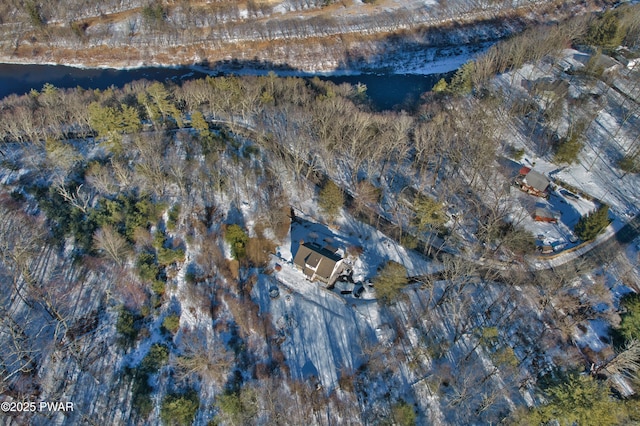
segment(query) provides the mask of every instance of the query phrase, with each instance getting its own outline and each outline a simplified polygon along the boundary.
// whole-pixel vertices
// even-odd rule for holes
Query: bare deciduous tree
[[[234,362],[234,358],[233,353],[228,350],[223,342],[220,341],[215,343],[209,341],[207,337],[201,336],[198,330],[194,330],[184,335],[182,339],[183,354],[176,358],[177,372],[178,379],[182,380],[186,380],[195,375],[209,385],[213,384],[219,387],[223,387],[227,377],[231,372]]]
[[[57,192],[62,196],[64,200],[68,202],[73,206],[79,209],[84,213],[86,213],[91,205],[95,195],[91,189],[87,190],[82,183],[73,191],[68,188],[60,178],[54,184]]]
[[[94,235],[94,247],[103,253],[104,256],[109,258],[119,266],[122,267],[125,263],[131,253],[131,249],[130,245],[123,236],[122,236],[110,225],[106,225],[96,231]]]

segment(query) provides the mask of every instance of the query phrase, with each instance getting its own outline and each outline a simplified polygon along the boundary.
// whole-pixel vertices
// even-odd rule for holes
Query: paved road
[[[568,272],[575,271],[584,272],[602,265],[605,261],[614,259],[616,254],[625,249],[627,245],[640,235],[640,214],[638,214],[616,233],[587,252],[580,256],[569,260],[561,265],[552,268],[559,272]]]

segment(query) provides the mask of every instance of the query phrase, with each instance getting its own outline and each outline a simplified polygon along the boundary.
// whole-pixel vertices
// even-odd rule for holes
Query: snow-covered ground
[[[388,260],[393,260],[404,265],[409,276],[428,274],[440,269],[441,265],[433,263],[417,253],[407,250],[375,229],[359,222],[344,213],[338,221],[339,229],[331,228],[304,217],[298,212],[298,218],[292,223],[291,231],[273,258],[271,263],[272,275],[262,275],[252,294],[262,312],[270,314],[274,325],[283,341],[281,348],[285,355],[293,378],[305,379],[314,375],[327,390],[335,388],[340,375],[356,370],[362,362],[362,346],[385,342],[390,338],[380,319],[380,312],[373,288],[365,284],[365,289],[359,299],[350,294],[341,294],[341,285],[330,291],[319,283],[309,281],[293,264],[293,259],[302,240],[335,247],[343,254],[352,251],[354,247],[362,247],[362,253],[356,257],[347,255],[345,263],[353,272],[352,278],[355,283],[375,277],[378,267]],[[280,295],[276,298],[270,298],[269,291],[276,287]]]
[[[536,148],[538,134],[524,134],[520,129],[514,129],[508,137],[508,143],[516,147],[525,149],[525,157],[529,163],[535,163],[536,170],[550,177],[563,181],[596,199],[609,205],[618,227],[632,216],[640,212],[640,175],[625,173],[617,167],[617,161],[630,151],[637,142],[637,136],[640,131],[640,123],[636,114],[632,111],[636,101],[625,96],[622,91],[614,89],[600,81],[596,83],[562,74],[564,69],[570,66],[579,70],[584,68],[585,54],[568,48],[558,66],[548,64],[539,66],[527,65],[516,71],[504,74],[497,78],[497,86],[523,96],[526,92],[522,85],[542,79],[561,80],[570,82],[566,102],[587,99],[584,110],[592,109],[595,114],[588,124],[584,137],[584,144],[576,163],[560,167],[552,162],[553,151],[539,152]],[[611,71],[616,77],[616,85],[623,87],[637,85],[638,75],[620,66]],[[559,133],[564,127],[566,132],[567,122],[560,122]],[[572,203],[579,213],[583,213],[576,203]],[[624,114],[629,114],[626,120]]]
[[[280,347],[285,356],[293,378],[298,379],[307,379],[316,378],[325,389],[330,390],[336,387],[340,371],[351,372],[359,366],[360,342],[376,337],[374,331],[377,326],[376,301],[368,301],[357,308],[347,304],[340,296],[306,280],[302,274],[289,265],[283,265],[282,269],[272,276],[262,275],[252,291],[254,299],[260,306],[261,314],[266,313],[270,315],[281,342]],[[270,298],[269,291],[275,287],[279,289],[279,297]]]
[[[233,65],[219,64],[212,69],[196,65],[189,66],[195,71],[208,74],[217,75],[222,72],[238,75],[265,75],[272,73],[282,77],[342,76],[347,75],[359,75],[364,73],[429,75],[446,73],[457,70],[462,65],[486,51],[493,43],[488,43],[441,48],[426,48],[416,51],[399,51],[386,52],[375,60],[370,60],[370,65],[364,64],[357,66],[344,66],[332,64],[328,67],[319,65],[314,70],[295,70],[262,68],[249,65],[244,66],[240,69]]]
[[[598,206],[594,202],[580,197],[576,198],[568,194],[573,194],[562,188],[558,187],[550,193],[549,199],[540,198],[523,192],[514,187],[510,191],[514,201],[514,209],[525,209],[518,217],[522,219],[519,224],[532,233],[540,246],[553,246],[555,251],[571,248],[580,243],[573,233],[573,229],[581,217],[595,210]],[[560,217],[556,223],[541,222],[534,219],[536,207],[546,209]]]
[[[523,122],[533,120],[531,116],[511,125],[504,136],[504,143],[525,152],[521,160],[511,170],[514,176],[518,167],[527,166],[547,176],[554,184],[548,200],[521,193],[515,188],[511,189],[514,216],[522,218],[521,225],[536,236],[539,245],[552,245],[556,251],[570,248],[579,244],[572,232],[579,218],[593,211],[602,203],[609,205],[612,227],[608,234],[619,229],[640,211],[640,175],[627,173],[618,168],[617,162],[632,150],[640,130],[640,123],[637,114],[637,100],[628,95],[637,84],[638,75],[619,65],[610,67],[601,81],[578,74],[589,60],[589,55],[572,49],[566,49],[554,64],[550,62],[524,66],[518,70],[498,76],[495,81],[496,86],[505,92],[509,99],[530,99],[543,110],[552,102],[559,100],[562,104],[562,113],[557,121],[547,122],[561,138],[568,133],[571,124],[583,119],[586,124],[581,151],[573,164],[558,164],[553,162],[553,150],[539,130],[533,130]],[[558,224],[534,221],[533,216],[537,206],[559,214]],[[551,90],[559,82],[568,84],[566,92]],[[534,91],[533,87],[540,82],[550,88]],[[604,58],[607,64],[615,63],[611,58]],[[570,106],[580,103],[580,109]],[[615,82],[612,86],[604,82]]]

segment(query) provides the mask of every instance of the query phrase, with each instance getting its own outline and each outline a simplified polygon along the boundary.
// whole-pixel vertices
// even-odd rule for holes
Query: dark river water
[[[207,74],[186,68],[143,68],[127,70],[103,69],[82,69],[71,67],[51,65],[24,65],[0,64],[0,98],[13,94],[23,95],[33,89],[40,90],[46,82],[60,88],[71,88],[79,86],[88,89],[104,89],[113,85],[119,88],[127,83],[141,79],[164,81],[170,79],[178,82],[184,79],[201,78]],[[343,76],[318,76],[322,79],[332,81],[338,84],[346,82],[352,84],[361,83],[367,85],[367,93],[375,110],[385,110],[400,106],[407,106],[425,92],[431,89],[436,82],[445,75],[441,74],[422,75],[412,74],[362,74]]]

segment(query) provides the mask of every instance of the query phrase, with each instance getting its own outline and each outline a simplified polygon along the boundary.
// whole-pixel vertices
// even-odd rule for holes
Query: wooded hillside
[[[562,19],[590,10],[600,10],[604,2],[588,2],[547,0],[542,2],[517,1],[397,2],[378,0],[369,2],[351,1],[225,1],[215,2],[183,1],[63,2],[43,2],[35,0],[13,0],[0,5],[0,58],[6,62],[30,63],[48,62],[94,66],[123,66],[192,64],[217,65],[231,61],[265,67],[281,66],[310,71],[342,69],[365,69],[398,60],[405,54],[414,55],[429,49],[456,48],[469,45],[476,49],[484,42],[492,42],[515,33],[532,24]]]
[[[579,146],[564,169],[609,171],[608,196],[618,202],[594,212],[598,227],[583,225],[592,239],[611,217],[618,220],[638,205],[638,173],[624,170],[617,160],[639,158],[638,72],[617,63],[606,72],[601,64],[613,61],[612,41],[638,50],[638,5],[531,30],[496,46],[402,110],[377,112],[368,106],[367,87],[275,76],[228,76],[172,82],[141,81],[104,90],[60,89],[49,84],[24,96],[11,96],[0,101],[0,396],[5,401],[74,401],[74,412],[19,412],[6,415],[14,424],[89,423],[101,418],[117,424],[387,424],[537,423],[587,421],[627,424],[637,420],[638,297],[620,295],[639,290],[637,250],[621,244],[598,258],[585,257],[553,269],[530,268],[540,238],[525,227],[530,209],[543,200],[515,189],[512,179],[526,156],[559,169],[558,145],[569,142]],[[303,239],[344,243],[343,255],[352,271],[341,284],[364,288],[359,296],[322,287],[294,268],[291,256]],[[578,207],[603,205],[575,187],[563,203]]]

